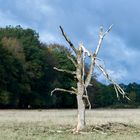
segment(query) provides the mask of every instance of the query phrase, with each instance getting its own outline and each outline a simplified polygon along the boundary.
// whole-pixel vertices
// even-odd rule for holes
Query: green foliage
[[[76,107],[76,99],[75,95],[70,95],[66,93],[56,92],[52,97],[50,94],[51,90],[52,90],[56,87],[62,87],[66,89],[69,89],[76,86],[76,82],[72,75],[65,73],[57,72],[52,68],[55,67],[63,69],[67,69],[73,71],[75,70],[75,68],[71,61],[67,57],[67,55],[70,55],[70,50],[63,46],[56,44],[52,44],[48,45],[40,42],[38,33],[31,29],[24,29],[19,26],[14,27],[10,26],[5,27],[7,28],[0,28],[0,108],[6,108],[4,107],[13,108],[72,108]],[[131,99],[131,101],[128,101],[122,98],[118,101],[115,94],[115,91],[112,85],[104,85],[100,83],[93,77],[92,82],[93,86],[88,88],[88,94],[89,94],[92,107],[101,107],[114,106],[122,104],[133,106],[131,105],[140,106],[140,85],[134,83],[127,85],[120,85],[129,93],[128,95]],[[88,69],[88,66],[85,67]],[[73,59],[75,59],[73,55]]]
[[[65,69],[73,71],[75,70],[75,68],[74,66],[71,62],[67,57],[67,55],[71,52],[68,49],[63,46],[58,45],[54,44],[48,46],[50,52],[56,62],[53,64],[55,64],[54,66],[58,68]],[[56,92],[53,96],[54,99],[55,97],[54,101],[53,99],[54,107],[61,108],[69,107],[69,108],[77,106],[76,105],[76,99],[75,95],[69,95],[68,93],[60,92]],[[66,89],[71,89],[69,88],[74,87],[76,86],[76,82],[71,74],[64,73],[60,72],[54,71],[55,78],[53,83],[53,87],[52,89],[56,87],[62,87]]]
[[[3,105],[7,106],[6,105],[10,104],[11,99],[10,101],[11,96],[9,92],[5,91],[2,91],[1,89],[0,94],[0,103],[1,107]]]

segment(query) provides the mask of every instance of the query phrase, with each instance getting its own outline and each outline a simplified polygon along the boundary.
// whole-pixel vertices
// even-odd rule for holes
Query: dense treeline
[[[76,82],[71,75],[64,73],[59,73],[52,68],[55,66],[67,69],[74,70],[74,66],[67,57],[70,51],[63,46],[56,44],[52,44],[48,45],[43,43],[39,41],[39,36],[34,30],[30,29],[24,29],[19,26],[13,27],[9,26],[5,28],[0,28],[0,108],[76,108],[76,100],[75,95],[70,95],[66,93],[56,93],[51,96],[50,91],[56,87],[62,87],[68,89],[75,86]],[[106,107],[110,106],[115,107],[136,107],[140,105],[140,85],[134,83],[127,85],[121,85],[125,90],[128,94],[132,101],[128,101],[122,98],[123,99],[118,100],[112,85],[107,86],[100,83],[93,77],[92,82],[93,86],[89,87],[88,92],[92,106],[93,107]]]

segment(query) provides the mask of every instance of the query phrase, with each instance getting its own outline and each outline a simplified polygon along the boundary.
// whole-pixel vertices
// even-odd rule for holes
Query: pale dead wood
[[[90,84],[91,79],[92,77],[94,66],[94,58],[92,54],[91,53],[90,60],[90,67],[85,81],[85,87],[87,88]]]
[[[70,74],[74,74],[75,76],[76,72],[75,71],[71,71],[63,69],[61,69],[54,67],[54,69],[60,72],[65,72]]]
[[[59,68],[54,67],[55,70],[62,72],[66,72],[72,74],[74,74],[74,78],[78,79],[77,80],[77,88],[73,87],[70,88],[73,90],[68,90],[60,88],[56,88],[50,93],[52,94],[56,91],[68,92],[69,93],[73,94],[77,94],[76,99],[77,97],[78,113],[78,121],[77,126],[74,130],[76,133],[83,129],[85,126],[85,110],[84,97],[87,101],[89,106],[89,110],[91,107],[91,103],[90,105],[89,97],[87,91],[87,87],[91,85],[90,83],[93,75],[93,72],[96,65],[99,69],[110,82],[113,83],[118,99],[119,97],[119,93],[121,94],[128,99],[129,99],[126,95],[126,94],[123,90],[108,74],[103,67],[96,62],[96,60],[102,61],[100,60],[102,59],[97,58],[97,56],[101,47],[101,45],[105,36],[109,33],[112,28],[113,25],[111,25],[107,31],[103,32],[103,27],[100,28],[100,32],[99,39],[97,46],[94,53],[93,52],[89,52],[84,46],[83,43],[80,43],[78,48],[76,49],[73,44],[68,37],[61,26],[60,27],[61,32],[65,39],[69,44],[71,48],[75,53],[75,61],[74,59],[71,55],[71,53],[67,55],[68,59],[73,63],[76,69],[75,71],[71,71],[62,69],[57,69]],[[90,64],[89,69],[87,75],[85,75],[85,62],[87,57],[91,58],[90,59]]]
[[[96,62],[96,66],[100,69],[98,70],[102,70],[101,71],[106,78],[114,85],[117,96],[118,97],[119,97],[118,93],[122,94],[123,96],[124,97],[129,100],[130,100],[126,95],[126,94],[122,88],[113,80],[103,67],[101,66]]]
[[[51,94],[52,96],[54,92],[58,91],[67,92],[71,94],[77,94],[75,91],[71,90],[64,89],[60,88],[55,88],[52,92],[51,90]]]
[[[83,58],[85,59],[87,53],[88,57],[90,57],[91,53],[85,48],[82,42],[81,42],[79,46],[82,50],[83,52]]]
[[[115,89],[118,100],[120,99],[119,93],[115,85],[114,84],[114,89]]]
[[[70,61],[71,59],[71,62],[75,65],[73,66],[77,67],[77,63],[76,62],[72,57],[73,56],[67,55],[67,57]]]
[[[75,87],[71,87],[71,89],[77,92],[77,89]]]
[[[89,72],[85,81],[85,86],[87,87],[90,83],[92,75],[94,68],[95,63],[97,58],[96,56],[97,56],[101,46],[102,42],[104,38],[110,31],[113,25],[111,25],[108,30],[104,33],[103,32],[103,27],[100,28],[100,34],[99,38],[100,36],[99,41],[97,47],[94,54],[91,54],[89,55],[91,60],[90,65],[90,67]]]
[[[89,100],[89,97],[87,92],[87,88],[85,88],[85,90],[86,96],[84,96],[87,100],[89,108],[90,111],[91,108],[91,104]]]
[[[90,83],[89,86],[93,86],[94,85]]]
[[[73,44],[68,37],[61,26],[59,26],[63,36],[64,36],[65,40],[67,41],[74,52],[77,53],[77,49],[75,48]]]
[[[113,26],[113,24],[112,24],[107,31],[103,34],[103,38],[110,32]]]
[[[95,53],[95,58],[97,56],[101,46],[103,40],[105,36],[109,33],[113,26],[114,25],[111,25],[108,30],[104,33],[103,32],[103,27],[100,27],[100,32],[99,41],[96,49],[94,55]]]
[[[91,109],[91,106],[87,92],[87,87],[90,83],[92,75],[93,69],[92,65],[93,67],[93,63],[91,63],[91,68],[90,66],[89,72],[85,81],[85,64],[86,54],[89,58],[90,56],[92,60],[92,54],[84,47],[83,43],[80,43],[79,48],[82,49],[83,56],[81,57],[83,57],[82,72],[82,82],[84,89],[85,95],[84,97],[83,95],[84,99],[85,97],[88,103],[89,109]],[[84,96],[84,93],[83,94]]]

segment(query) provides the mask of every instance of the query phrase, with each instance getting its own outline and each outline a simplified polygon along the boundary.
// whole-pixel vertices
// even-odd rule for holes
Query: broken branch
[[[75,71],[71,71],[62,69],[57,69],[59,68],[54,67],[54,69],[60,72],[65,72],[70,74],[74,74],[75,76],[76,72]]]
[[[77,89],[73,87],[70,88],[75,91],[76,93],[77,91]]]
[[[85,88],[89,87],[87,86],[91,84],[90,83],[91,80],[94,67],[94,57],[91,53],[90,58],[91,59],[89,71],[85,81]]]
[[[108,80],[116,87],[115,90],[116,91],[117,89],[117,94],[118,94],[118,92],[124,96],[122,97],[124,97],[129,100],[130,100],[126,95],[126,94],[122,88],[115,82],[103,68],[103,67],[99,65],[96,63],[97,66]],[[118,96],[118,95],[117,95],[117,96]]]
[[[89,109],[90,111],[91,107],[91,104],[89,100],[89,97],[87,92],[87,88],[85,88],[86,98],[88,103]]]
[[[100,36],[99,40],[95,53],[95,57],[96,57],[98,53],[101,46],[102,42],[104,38],[110,31],[112,29],[113,25],[111,25],[107,31],[103,34],[103,27],[100,28]]]
[[[69,55],[67,55],[67,57],[70,61],[71,59],[71,62],[75,65],[73,66],[77,67],[76,61]]]
[[[63,36],[64,36],[65,40],[69,43],[70,46],[77,55],[77,50],[74,46],[73,44],[68,37],[61,26],[59,26]]]
[[[68,90],[60,88],[55,88],[51,93],[52,96],[54,92],[57,91],[67,92],[71,94],[78,94],[76,92],[72,90]]]

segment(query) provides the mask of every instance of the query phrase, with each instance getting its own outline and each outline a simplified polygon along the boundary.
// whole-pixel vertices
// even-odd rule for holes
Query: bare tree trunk
[[[83,100],[84,88],[83,73],[83,57],[82,54],[83,56],[82,48],[81,50],[80,45],[77,53],[77,63],[76,74],[78,82],[77,83],[77,98],[78,114],[78,120],[76,130],[76,132],[78,132],[83,129],[84,129],[85,125],[85,105]]]
[[[77,95],[77,99],[78,111],[78,121],[76,129],[77,132],[79,132],[79,131],[84,129],[85,127],[85,105],[82,98],[82,95]]]

